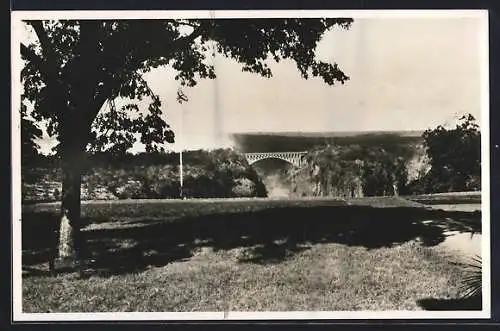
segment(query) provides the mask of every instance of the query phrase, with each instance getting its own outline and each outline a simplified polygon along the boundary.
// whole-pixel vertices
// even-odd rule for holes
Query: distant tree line
[[[233,134],[231,137],[238,148],[247,152],[279,152],[302,151],[310,150],[320,146],[332,145],[341,146],[348,146],[357,145],[371,147],[384,146],[389,149],[393,146],[395,141],[402,144],[409,144],[420,143],[422,139],[421,132],[378,132],[356,133],[346,133],[342,134],[331,132],[313,134],[297,133],[252,134]]]

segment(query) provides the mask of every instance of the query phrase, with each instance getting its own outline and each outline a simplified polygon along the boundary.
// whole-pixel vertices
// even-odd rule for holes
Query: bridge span
[[[278,152],[246,153],[244,154],[246,159],[250,165],[261,160],[268,159],[280,159],[292,164],[296,166],[300,166],[303,161],[303,156],[308,153],[304,151],[302,152]]]

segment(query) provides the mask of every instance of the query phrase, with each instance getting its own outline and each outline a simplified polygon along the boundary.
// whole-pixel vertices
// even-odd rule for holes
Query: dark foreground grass
[[[342,202],[314,201],[290,201],[190,202],[180,201],[176,203],[123,204],[92,204],[84,206],[84,216],[87,223],[84,233],[88,242],[87,253],[94,261],[87,275],[81,278],[72,273],[51,275],[46,270],[47,250],[50,245],[50,227],[57,223],[56,207],[31,207],[23,212],[23,312],[169,311],[220,311],[224,310],[257,311],[321,310],[407,310],[430,309],[421,302],[432,302],[440,309],[446,309],[446,303],[458,299],[461,280],[465,277],[465,269],[443,253],[432,248],[444,239],[447,230],[465,231],[480,227],[480,215],[473,213],[436,211],[410,207],[374,208],[363,206],[344,206]]]

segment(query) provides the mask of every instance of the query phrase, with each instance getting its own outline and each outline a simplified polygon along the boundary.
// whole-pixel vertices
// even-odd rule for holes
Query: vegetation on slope
[[[86,161],[86,171],[83,177],[82,192],[82,199],[121,199],[176,198],[180,196],[179,154],[175,153],[165,154],[157,153],[153,154],[125,155],[117,157],[111,157],[106,154],[100,154],[89,156]],[[228,149],[219,149],[211,151],[198,150],[183,153],[184,164],[183,169],[183,196],[190,197],[263,197],[267,194],[264,186],[257,174],[248,164],[245,158],[240,154]],[[24,166],[22,173],[24,201],[50,201],[59,199],[61,176],[56,158],[47,158]]]
[[[363,135],[343,138],[333,143],[320,144],[309,150],[301,167],[289,168],[288,175],[293,185],[293,194],[300,196],[329,196],[350,198],[354,197],[419,194],[468,191],[479,191],[481,186],[480,130],[472,115],[464,115],[459,121],[455,128],[449,129],[441,126],[425,131],[421,138],[422,144],[418,143],[412,136],[402,137],[391,135],[371,135],[369,139]],[[317,141],[318,137],[308,137]]]
[[[390,146],[344,145],[328,145],[311,150],[304,158],[304,162],[300,167],[291,169],[289,175],[294,186],[294,194],[301,196],[329,196],[349,198],[367,196],[381,196],[406,194],[406,186],[409,181],[409,164],[418,152],[415,146],[394,143]]]

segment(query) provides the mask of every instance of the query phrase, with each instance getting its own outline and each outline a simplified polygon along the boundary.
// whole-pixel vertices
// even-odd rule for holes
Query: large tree
[[[149,87],[143,75],[154,68],[168,66],[177,72],[176,78],[181,86],[193,87],[202,78],[214,79],[216,74],[210,58],[216,52],[241,64],[243,71],[255,73],[265,77],[273,76],[267,61],[292,60],[303,78],[320,77],[329,85],[339,82],[344,83],[349,77],[334,63],[327,63],[317,59],[316,48],[325,32],[335,27],[348,28],[353,20],[349,18],[330,18],[326,19],[265,19],[129,20],[89,20],[25,21],[37,37],[21,44],[21,55],[25,64],[21,74],[24,89],[22,103],[32,106],[31,116],[37,121],[46,120],[49,135],[57,136],[59,143],[57,153],[61,156],[63,177],[61,219],[58,253],[59,257],[78,261],[83,243],[80,234],[80,192],[83,158],[90,146],[110,146],[119,152],[130,147],[138,136],[148,152],[158,150],[164,142],[172,142],[174,137],[162,114],[162,101]],[[134,101],[144,98],[151,101],[145,113]],[[117,108],[113,102],[118,98],[131,100],[130,104]],[[186,100],[180,92],[177,97],[179,101]],[[101,111],[105,105],[109,106],[107,111]]]

